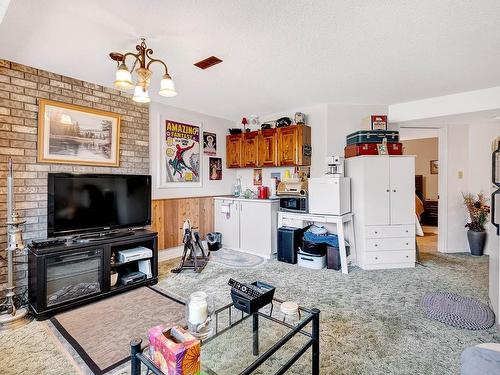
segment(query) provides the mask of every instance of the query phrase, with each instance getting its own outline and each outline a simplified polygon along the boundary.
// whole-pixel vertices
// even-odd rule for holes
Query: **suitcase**
[[[363,155],[378,155],[377,143],[361,143],[359,144],[353,144],[345,146],[344,152],[345,158],[348,158]],[[402,143],[387,143],[387,146],[389,155],[403,155],[403,150]]]
[[[394,143],[399,141],[399,131],[374,130],[361,130],[347,135],[347,145],[363,143],[382,143],[383,139],[386,138],[388,142]]]

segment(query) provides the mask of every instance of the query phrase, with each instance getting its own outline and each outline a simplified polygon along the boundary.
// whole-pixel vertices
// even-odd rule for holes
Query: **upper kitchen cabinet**
[[[243,167],[257,167],[259,164],[259,131],[253,131],[251,132],[244,133],[243,138]]]
[[[265,129],[259,132],[259,165],[264,167],[269,166],[277,166],[278,162],[277,153],[278,153],[277,144],[277,134],[275,129]]]
[[[236,135],[228,135],[226,138],[226,160],[227,168],[236,168],[243,167],[243,138],[241,133]]]
[[[304,125],[294,125],[296,126],[283,127],[277,129],[278,145],[278,166],[307,166],[311,164],[311,156],[312,152],[311,143],[311,128]]]
[[[275,129],[266,129],[259,131],[248,132],[236,135],[230,135],[226,136],[227,168],[254,167],[293,166],[307,166],[311,164],[311,128],[304,125],[294,125]]]

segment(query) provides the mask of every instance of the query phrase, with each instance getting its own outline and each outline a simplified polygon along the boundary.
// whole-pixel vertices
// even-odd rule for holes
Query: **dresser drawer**
[[[389,225],[387,226],[365,226],[365,232],[366,238],[386,238],[409,237],[415,237],[415,225]]]
[[[415,250],[415,237],[408,237],[406,238],[384,238],[370,239],[366,239],[366,252],[375,251],[383,251],[406,250]]]
[[[383,264],[404,263],[415,262],[415,251],[381,251],[379,252],[365,253],[365,264]]]

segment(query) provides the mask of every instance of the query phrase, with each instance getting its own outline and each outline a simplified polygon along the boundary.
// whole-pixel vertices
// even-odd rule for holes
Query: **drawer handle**
[[[378,234],[378,231],[373,232],[376,234]]]
[[[390,189],[388,189],[385,191],[389,193],[390,191]]]
[[[375,257],[375,260],[378,260],[378,257]]]
[[[396,189],[394,189],[393,192],[396,192]]]
[[[409,245],[408,241],[406,244],[407,245]]]
[[[407,230],[404,232],[408,233],[410,231]]]
[[[375,247],[378,247],[378,244],[374,244]]]
[[[409,258],[409,256],[406,256],[406,258]]]

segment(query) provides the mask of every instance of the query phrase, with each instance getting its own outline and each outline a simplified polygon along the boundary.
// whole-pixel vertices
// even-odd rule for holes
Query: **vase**
[[[467,233],[467,234],[471,255],[476,256],[482,256],[484,252],[484,248],[487,234],[486,231],[474,231],[469,229]]]

